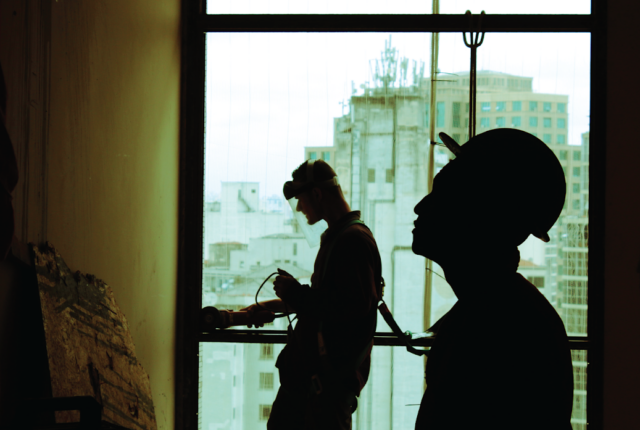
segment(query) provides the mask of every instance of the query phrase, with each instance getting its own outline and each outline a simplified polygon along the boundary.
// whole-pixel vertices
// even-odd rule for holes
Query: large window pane
[[[386,300],[403,330],[423,331],[449,311],[457,299],[436,264],[433,275],[425,273],[425,260],[411,252],[414,206],[427,192],[430,125],[466,143],[468,136],[468,108],[469,62],[469,52],[459,34],[441,34],[435,106],[429,107],[431,84],[428,74],[430,34],[276,34],[207,34],[206,152],[203,269],[203,304],[235,310],[253,303],[255,293],[265,277],[280,267],[309,283],[317,248],[310,248],[282,197],[282,185],[304,159],[325,159],[338,173],[346,199],[354,210],[359,210],[376,237],[382,258]],[[521,247],[520,270],[558,310],[570,335],[585,335],[587,331],[589,36],[568,34],[488,34],[478,52],[478,133],[498,126],[515,127],[537,133],[527,118],[541,116],[565,120],[562,143],[547,139],[567,173],[567,206],[551,231],[549,244],[530,237]],[[417,403],[415,395],[422,392],[423,363],[403,350],[377,349],[373,359],[371,377],[361,399],[358,420],[380,423],[380,429],[406,428],[416,411],[403,405]],[[269,369],[237,362],[258,387],[269,386]],[[256,388],[261,397],[244,410],[257,420],[269,404],[263,389]],[[454,156],[441,146],[435,146],[435,173]],[[277,350],[256,350],[257,361],[263,351],[263,364],[277,357]],[[391,367],[412,373],[414,380],[408,383],[391,371]],[[262,290],[260,300],[274,298],[270,281]],[[266,329],[284,329],[288,322],[282,318]],[[441,220],[433,219],[433,228],[449,228]],[[491,279],[491,263],[479,277]],[[546,102],[552,104],[551,112],[539,112]],[[378,331],[389,331],[380,317]],[[393,410],[393,422],[381,418]],[[275,374],[273,381],[274,389],[279,385]],[[433,111],[434,122],[427,121]]]
[[[266,428],[266,421],[279,386],[279,377],[274,362],[284,345],[259,344],[203,343],[200,347],[199,359],[200,365],[200,375],[198,428],[203,430],[218,429],[249,430]]]
[[[268,416],[279,385],[278,373],[275,367],[275,358],[284,345],[272,344],[249,344],[205,343],[200,345],[200,375],[198,429],[252,430],[265,429]],[[361,394],[358,408],[352,417],[353,430],[398,429],[410,429],[414,427],[421,399],[424,392],[424,360],[408,353],[404,348],[379,346],[372,350],[372,371],[367,385]],[[571,423],[574,430],[586,430],[587,368],[587,351],[572,351],[574,379],[574,401]],[[393,362],[391,371],[383,365]],[[393,390],[393,396],[388,395]]]
[[[423,0],[398,0],[394,1],[382,0],[274,0],[267,1],[258,0],[207,0],[207,14],[214,14],[428,14],[432,13],[432,2]],[[486,13],[497,14],[589,14],[591,10],[591,2],[587,0],[570,0],[559,2],[548,0],[543,0],[535,2],[517,2],[505,0],[440,0],[440,13],[453,14],[463,14],[470,9],[475,15],[483,9]]]

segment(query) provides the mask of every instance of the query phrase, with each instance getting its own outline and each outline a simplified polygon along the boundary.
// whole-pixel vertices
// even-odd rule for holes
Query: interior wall
[[[175,293],[177,262],[180,40],[180,2],[176,0],[58,1],[52,4],[48,198],[47,238],[60,250],[70,267],[94,274],[108,283],[129,322],[139,359],[150,376],[157,421],[160,429],[173,427],[175,315]]]
[[[17,220],[21,223],[16,233],[24,242],[48,240],[55,246],[72,269],[94,274],[112,286],[117,301],[128,320],[139,359],[149,374],[159,429],[174,428],[174,366],[178,209],[180,42],[180,0],[142,0],[40,1],[8,0],[2,2],[2,21],[0,58],[8,81],[9,99],[8,128],[18,152],[22,151],[22,178],[42,186],[33,195],[47,198],[33,199],[22,205],[25,190],[19,185],[14,197]],[[29,48],[42,25],[33,23],[30,10],[45,10],[50,30],[37,49]],[[41,122],[34,128],[40,135],[27,132],[29,117],[33,122],[34,114]],[[28,83],[35,60],[44,64]],[[29,155],[43,158],[38,166],[29,161]],[[28,214],[40,214],[37,222],[30,221]]]
[[[640,60],[634,48],[633,42],[640,16],[640,5],[636,2],[608,0],[607,92],[606,189],[605,283],[604,428],[608,430],[640,427],[640,304],[640,168],[640,145],[638,135],[637,105],[640,98],[640,83],[636,71],[640,69]],[[591,180],[590,187],[603,186]]]

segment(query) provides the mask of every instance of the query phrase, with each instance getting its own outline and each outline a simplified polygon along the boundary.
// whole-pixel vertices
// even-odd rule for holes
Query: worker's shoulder
[[[379,253],[375,239],[372,233],[367,226],[361,223],[356,223],[343,230],[336,239],[336,247],[346,253],[352,252],[357,253],[367,250],[371,253]]]
[[[371,241],[375,244],[375,239],[370,229],[363,222],[359,222],[351,225],[346,228],[340,233],[338,237],[339,241]]]

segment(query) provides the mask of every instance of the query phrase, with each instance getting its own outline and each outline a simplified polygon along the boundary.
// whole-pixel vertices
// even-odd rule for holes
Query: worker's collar
[[[359,220],[361,217],[361,211],[351,211],[345,215],[336,222],[334,226],[327,229],[325,231],[321,236],[321,244],[325,242],[326,239],[333,237],[333,235],[342,230],[343,227],[348,223],[354,220]]]

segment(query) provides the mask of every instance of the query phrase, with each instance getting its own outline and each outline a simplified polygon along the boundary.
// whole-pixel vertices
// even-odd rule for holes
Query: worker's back
[[[558,314],[539,291],[519,274],[514,273],[507,280],[497,283],[489,281],[474,286],[475,295],[462,298],[443,319],[427,361],[426,374],[427,387],[416,424],[416,429],[441,430],[466,430],[475,428],[569,430],[573,398],[573,379],[571,358],[564,326]]]

